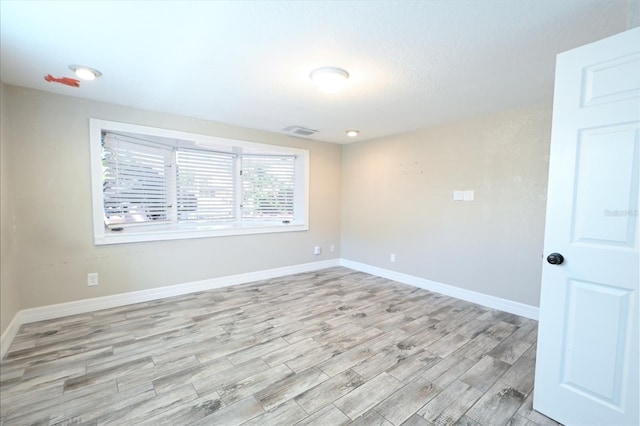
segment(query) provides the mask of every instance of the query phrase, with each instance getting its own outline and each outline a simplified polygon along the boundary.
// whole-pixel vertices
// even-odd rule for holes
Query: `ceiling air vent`
[[[318,130],[311,129],[301,126],[296,125],[292,125],[285,128],[283,130],[290,135],[294,136],[307,137],[312,135],[316,133],[317,131]]]

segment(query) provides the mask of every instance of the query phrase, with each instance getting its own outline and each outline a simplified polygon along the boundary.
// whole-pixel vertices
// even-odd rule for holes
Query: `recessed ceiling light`
[[[347,136],[351,137],[355,137],[358,136],[359,132],[358,130],[350,130],[346,131]]]
[[[102,74],[101,72],[95,69],[89,67],[77,65],[70,65],[69,68],[80,78],[84,80],[93,80],[96,78],[101,76]]]
[[[341,68],[331,67],[322,67],[324,68],[319,68],[311,72],[310,77],[311,79],[321,91],[330,94],[334,94],[340,91],[346,84],[346,82],[349,77],[349,73]]]

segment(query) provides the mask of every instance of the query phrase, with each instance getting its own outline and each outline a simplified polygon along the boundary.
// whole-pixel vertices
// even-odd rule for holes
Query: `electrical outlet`
[[[330,245],[330,252],[335,252],[335,245]]]
[[[319,255],[321,252],[321,247],[319,246],[315,246],[314,249],[314,255]]]
[[[390,256],[390,262],[395,262],[396,260],[396,255],[395,253],[391,253]]]
[[[99,277],[98,273],[89,273],[87,276],[87,285],[90,286],[97,286],[99,283]]]

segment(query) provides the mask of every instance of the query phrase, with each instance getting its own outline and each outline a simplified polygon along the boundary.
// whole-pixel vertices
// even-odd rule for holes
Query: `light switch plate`
[[[463,193],[463,197],[464,201],[474,201],[474,191],[472,190],[465,190]]]
[[[453,194],[453,200],[456,201],[463,201],[464,199],[464,191],[454,191]]]

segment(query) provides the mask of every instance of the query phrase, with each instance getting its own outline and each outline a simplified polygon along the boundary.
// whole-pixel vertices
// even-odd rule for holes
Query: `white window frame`
[[[91,118],[89,123],[90,133],[90,153],[94,244],[99,245],[225,236],[284,232],[307,231],[309,227],[309,151],[306,150],[190,133],[166,129],[103,120]],[[289,221],[275,220],[243,220],[240,215],[233,221],[198,224],[181,224],[177,223],[145,224],[125,226],[119,232],[105,226],[103,189],[102,140],[102,132],[110,132],[124,134],[131,134],[142,137],[172,139],[187,147],[238,154],[281,155],[295,157],[294,219]]]

